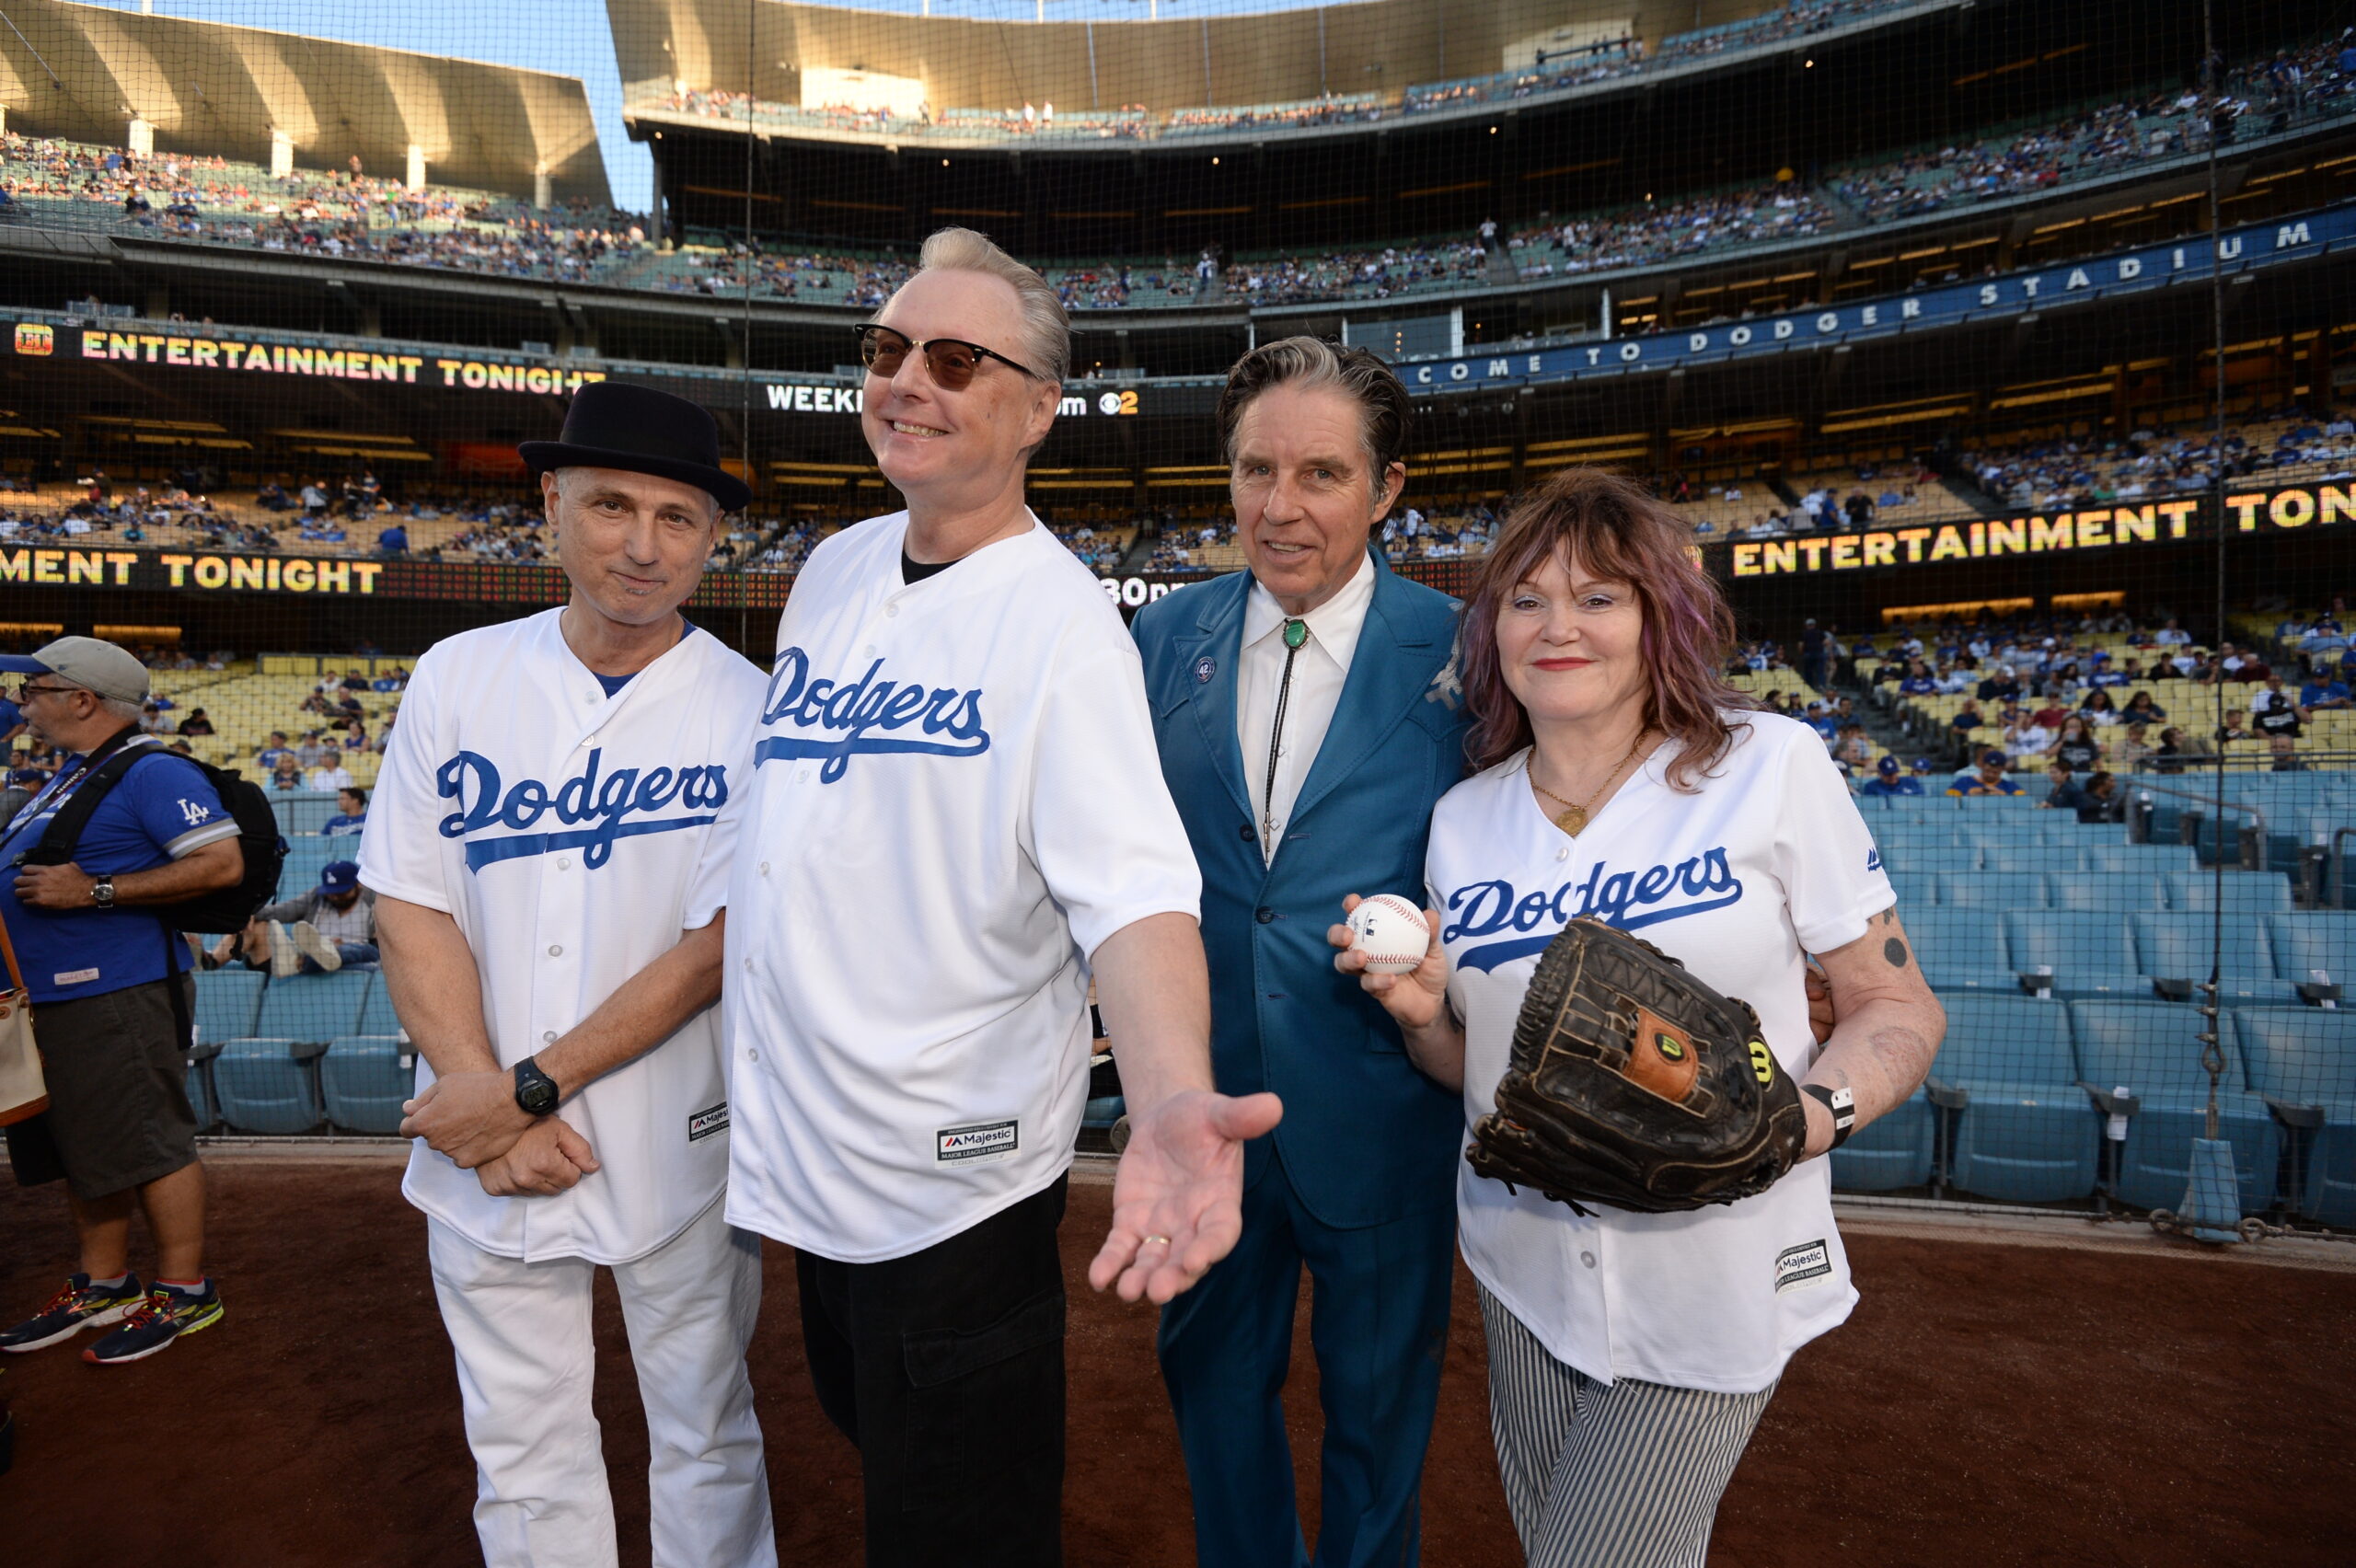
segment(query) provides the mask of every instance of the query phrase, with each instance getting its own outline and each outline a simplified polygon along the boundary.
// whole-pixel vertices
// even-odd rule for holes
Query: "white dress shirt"
[[[1245,605],[1237,698],[1238,731],[1246,783],[1255,815],[1265,814],[1261,847],[1265,861],[1272,859],[1292,806],[1322,743],[1345,684],[1374,590],[1375,570],[1370,555],[1362,555],[1356,573],[1338,593],[1303,617],[1310,634],[1294,659],[1281,744],[1277,754],[1273,806],[1266,805],[1271,735],[1288,651],[1281,630],[1288,617],[1266,587],[1254,581]]]

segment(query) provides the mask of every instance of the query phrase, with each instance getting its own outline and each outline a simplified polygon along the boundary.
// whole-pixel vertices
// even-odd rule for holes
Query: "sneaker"
[[[337,945],[323,936],[309,921],[296,923],[291,929],[294,944],[301,954],[311,959],[322,972],[333,973],[340,970],[342,962]]]
[[[286,979],[300,972],[302,954],[282,922],[272,921],[268,927],[271,974],[273,979]]]
[[[144,1293],[136,1276],[127,1276],[120,1287],[93,1286],[87,1274],[77,1273],[37,1316],[0,1334],[0,1350],[15,1353],[31,1352],[64,1341],[85,1329],[113,1325],[141,1305]]]
[[[159,1284],[148,1293],[145,1300],[116,1329],[83,1352],[83,1359],[93,1365],[111,1365],[139,1360],[161,1351],[180,1335],[199,1332],[221,1320],[225,1310],[214,1283],[209,1278],[200,1293]]]

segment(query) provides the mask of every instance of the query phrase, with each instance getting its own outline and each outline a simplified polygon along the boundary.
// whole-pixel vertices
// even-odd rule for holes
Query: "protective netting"
[[[1242,562],[1210,411],[1226,367],[1251,344],[1301,332],[1376,347],[1419,397],[1409,489],[1382,534],[1397,570],[1461,591],[1519,494],[1574,463],[1638,474],[1683,511],[1741,617],[1740,683],[1817,726],[1854,781],[1950,1032],[1928,1088],[1833,1157],[1843,1186],[2031,1203],[2180,1208],[2195,1139],[2230,1143],[2246,1215],[2356,1221],[2356,1029],[2337,996],[2356,963],[2347,851],[2356,815],[2356,721],[2344,604],[2356,503],[2356,40],[2328,5],[1902,0],[1547,6],[1396,0],[1321,9],[1097,0],[849,10],[749,0],[616,0],[569,19],[611,35],[588,79],[551,73],[534,12],[472,27],[468,61],[268,29],[308,25],[269,1],[137,9],[18,0],[0,32],[0,309],[13,339],[0,391],[0,564],[10,646],[88,631],[142,650],[156,668],[153,727],[271,784],[292,849],[281,897],[304,896],[347,851],[412,658],[440,635],[559,602],[564,588],[514,444],[555,434],[572,390],[607,375],[665,386],[710,407],[756,500],[730,526],[689,615],[757,659],[807,550],[832,531],[896,505],[860,437],[853,337],[939,225],[979,227],[1043,270],[1074,317],[1074,376],[1029,481],[1032,506],[1126,607]],[[239,1133],[389,1132],[409,1081],[407,1046],[373,966],[286,919],[209,940],[191,1080],[204,1116]],[[17,767],[54,761],[19,732]]]

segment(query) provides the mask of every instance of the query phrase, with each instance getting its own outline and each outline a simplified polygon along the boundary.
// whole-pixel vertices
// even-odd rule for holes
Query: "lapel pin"
[[[1207,685],[1213,678],[1217,671],[1216,660],[1208,656],[1204,656],[1195,663],[1194,670],[1195,676],[1198,684]]]

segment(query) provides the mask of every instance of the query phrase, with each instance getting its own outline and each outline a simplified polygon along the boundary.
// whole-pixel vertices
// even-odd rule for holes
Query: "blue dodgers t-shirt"
[[[161,919],[143,909],[56,911],[26,907],[17,899],[15,857],[33,847],[84,775],[87,757],[75,757],[7,826],[0,844],[0,917],[11,935],[25,981],[35,1005],[79,999],[164,978],[167,946]],[[85,824],[73,861],[92,876],[153,870],[214,841],[235,836],[237,829],[213,787],[194,764],[166,750],[150,736],[131,744],[148,752],[110,791]],[[191,966],[187,944],[174,939],[168,945],[178,972]]]
[[[357,836],[364,831],[365,812],[359,815],[338,814],[327,820],[321,830],[323,836]]]

